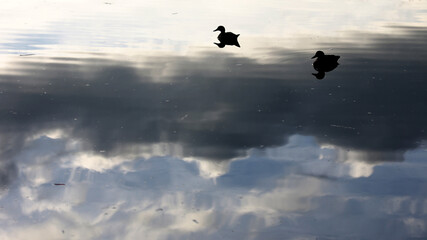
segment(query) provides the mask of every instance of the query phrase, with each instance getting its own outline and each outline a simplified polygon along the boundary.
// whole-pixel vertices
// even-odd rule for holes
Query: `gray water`
[[[0,239],[374,239],[427,239],[427,63],[427,1],[232,1],[82,1],[31,0],[27,1],[6,1],[0,5]],[[340,56],[337,67],[317,80],[312,58],[317,50]],[[219,24],[238,35],[240,46],[216,47],[218,32],[213,32]]]

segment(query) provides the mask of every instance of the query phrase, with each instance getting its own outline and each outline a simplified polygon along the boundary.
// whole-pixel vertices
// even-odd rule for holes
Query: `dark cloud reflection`
[[[414,148],[425,136],[427,117],[427,85],[425,78],[427,71],[425,67],[427,30],[423,28],[408,28],[405,35],[394,36],[368,35],[358,36],[372,38],[372,43],[359,49],[337,42],[335,52],[343,57],[344,64],[323,82],[316,82],[310,74],[309,54],[283,49],[275,49],[274,54],[279,58],[291,58],[292,61],[259,64],[255,59],[239,57],[215,52],[204,52],[198,57],[160,56],[147,56],[142,67],[136,67],[133,63],[106,59],[96,55],[90,59],[65,58],[58,62],[28,61],[38,56],[18,60],[15,64],[20,74],[2,73],[0,87],[1,91],[0,130],[3,144],[1,151],[4,156],[18,150],[25,138],[37,132],[57,128],[67,129],[71,135],[84,141],[87,149],[113,154],[128,144],[177,143],[183,146],[183,155],[216,160],[224,160],[242,156],[247,149],[280,146],[292,134],[313,135],[322,143],[327,143],[353,149],[387,153]],[[375,161],[390,160],[375,155]]]

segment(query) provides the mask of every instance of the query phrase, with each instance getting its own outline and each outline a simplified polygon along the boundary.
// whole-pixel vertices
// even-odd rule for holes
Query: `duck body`
[[[235,34],[231,32],[225,32],[225,28],[222,26],[218,26],[218,28],[213,31],[220,31],[220,33],[217,38],[221,42],[219,43],[215,43],[218,47],[222,48],[226,45],[233,45],[239,47],[240,47],[240,45],[237,38],[241,35],[239,34]]]
[[[313,63],[313,68],[319,73],[313,74],[316,78],[321,79],[325,76],[325,72],[329,72],[335,69],[339,64],[338,62],[337,62],[340,57],[341,56],[331,55],[326,55],[321,51],[317,51],[315,55],[311,58],[317,58]]]

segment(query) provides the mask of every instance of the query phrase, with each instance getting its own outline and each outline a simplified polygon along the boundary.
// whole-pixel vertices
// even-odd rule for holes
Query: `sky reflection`
[[[284,49],[275,51],[278,59],[292,56],[295,61],[279,63],[259,63],[253,59],[210,51],[202,51],[193,57],[173,56],[140,56],[141,61],[129,62],[92,57],[79,59],[67,58],[60,62],[37,56],[21,58],[12,58],[14,69],[11,74],[7,71],[1,75],[1,85],[3,106],[1,124],[5,137],[13,149],[33,135],[57,129],[69,137],[79,139],[87,149],[113,156],[129,146],[167,143],[180,145],[181,157],[197,157],[214,160],[226,160],[245,156],[248,149],[283,145],[287,137],[294,134],[313,135],[321,144],[330,144],[350,149],[377,152],[402,151],[417,147],[425,135],[426,112],[423,107],[425,96],[423,53],[413,54],[409,50],[425,48],[425,43],[416,39],[425,39],[427,31],[422,28],[409,28],[407,37],[386,38],[385,43],[377,42],[383,40],[382,36],[371,35],[374,52],[365,51],[363,55],[347,53],[345,45],[336,49],[345,56],[339,69],[330,73],[323,82],[317,83],[311,77],[311,67],[304,53]],[[387,60],[383,56],[389,56],[391,48],[396,59]],[[410,43],[411,49],[407,44],[399,45],[401,39]],[[380,156],[374,156],[379,161],[388,161]],[[396,160],[403,159],[396,154]]]
[[[426,137],[427,99],[425,78],[427,71],[425,66],[427,30],[422,12],[427,7],[423,1],[381,1],[364,5],[356,1],[336,2],[303,1],[288,7],[281,2],[260,3],[248,2],[236,21],[234,16],[237,6],[209,3],[205,11],[195,11],[194,4],[166,4],[159,2],[92,2],[88,6],[79,1],[59,4],[53,1],[28,1],[26,7],[8,20],[16,20],[13,32],[1,17],[0,65],[0,239],[140,239],[237,239],[423,239],[427,237]],[[317,50],[341,56],[339,66],[319,81],[313,77],[312,57]],[[221,49],[212,44],[218,35],[211,32],[219,24],[240,33],[241,48],[232,47]],[[51,14],[22,17],[30,12],[30,7]],[[15,3],[7,2],[0,11],[7,12],[17,8]],[[224,21],[218,24],[217,13]],[[195,33],[188,39],[188,31]]]

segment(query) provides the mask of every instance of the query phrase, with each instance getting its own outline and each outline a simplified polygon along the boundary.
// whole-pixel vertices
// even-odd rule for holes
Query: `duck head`
[[[323,51],[317,51],[316,53],[312,58],[312,59],[317,57],[321,57],[325,55]]]
[[[214,30],[214,32],[217,31],[221,31],[219,32],[223,33],[225,32],[225,28],[222,26],[218,26],[217,29]]]

